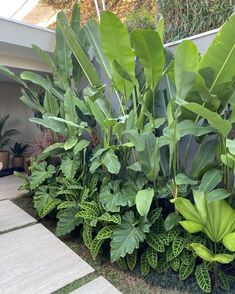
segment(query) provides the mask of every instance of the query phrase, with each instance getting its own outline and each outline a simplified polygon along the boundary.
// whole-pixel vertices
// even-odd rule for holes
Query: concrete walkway
[[[52,233],[48,230],[35,219],[9,200],[2,200],[0,203],[0,269],[1,276],[0,283],[0,294],[50,294],[62,288],[71,283],[88,275],[95,270]],[[103,277],[99,277],[72,292],[82,294],[122,294]],[[6,191],[15,191],[16,183],[14,176],[10,176],[13,181],[10,186],[11,188],[4,186],[10,179],[8,176],[7,179],[2,178],[0,182],[0,190],[4,199],[10,198]],[[2,182],[6,182],[3,187]]]
[[[27,191],[23,190],[24,191],[19,191],[18,188],[23,184],[23,180],[18,177],[14,175],[9,175],[11,176],[1,177],[0,180],[0,200],[9,199],[11,199],[22,196],[22,195],[27,194]]]

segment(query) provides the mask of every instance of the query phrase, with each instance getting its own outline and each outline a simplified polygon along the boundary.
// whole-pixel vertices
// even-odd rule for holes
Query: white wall
[[[12,128],[17,129],[20,133],[12,138],[12,146],[15,142],[24,143],[29,143],[33,142],[36,130],[33,123],[29,122],[29,118],[33,116],[31,110],[20,101],[19,98],[21,96],[20,87],[17,83],[0,82],[0,116],[11,114],[6,128]]]

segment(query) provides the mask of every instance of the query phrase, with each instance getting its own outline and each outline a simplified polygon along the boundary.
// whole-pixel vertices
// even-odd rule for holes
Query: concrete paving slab
[[[26,190],[20,191],[18,191],[18,188],[23,184],[23,180],[18,177],[14,175],[9,175],[11,176],[1,177],[0,180],[0,200],[6,199],[10,199],[18,197],[28,193]]]
[[[0,235],[0,271],[1,275],[0,284],[1,294],[49,294],[82,277],[94,271],[87,263],[43,226],[39,223],[31,226]]]
[[[70,293],[73,294],[120,294],[122,293],[118,290],[110,283],[103,277],[101,276],[92,281],[78,289]]]
[[[4,201],[0,201],[0,233],[19,227],[37,222],[37,220],[35,219],[23,210],[9,200],[2,200]]]

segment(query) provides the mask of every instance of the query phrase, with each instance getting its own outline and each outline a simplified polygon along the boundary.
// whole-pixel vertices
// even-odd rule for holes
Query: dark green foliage
[[[197,266],[195,271],[195,275],[197,282],[199,286],[204,292],[209,293],[211,292],[211,281],[208,269],[207,268],[206,264],[203,263],[203,264]]]

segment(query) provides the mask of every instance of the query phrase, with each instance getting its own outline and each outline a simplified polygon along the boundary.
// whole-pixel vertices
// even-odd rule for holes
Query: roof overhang
[[[54,51],[55,41],[55,35],[54,31],[30,25],[24,23],[3,18],[0,18],[0,64],[5,66],[12,67],[18,69],[24,69],[45,72],[51,72],[47,65],[43,62],[37,54],[32,48],[32,45],[35,44],[43,50],[50,54]]]
[[[0,64],[14,69],[18,72],[25,69],[45,73],[50,73],[50,69],[48,67],[40,58],[32,48],[33,43],[51,55],[54,50],[55,44],[55,32],[51,30],[39,27],[10,19],[0,17]],[[187,38],[193,41],[197,45],[200,52],[202,53],[206,50],[218,31],[218,29],[214,30]],[[183,40],[181,40],[164,45],[174,52],[178,45]]]

